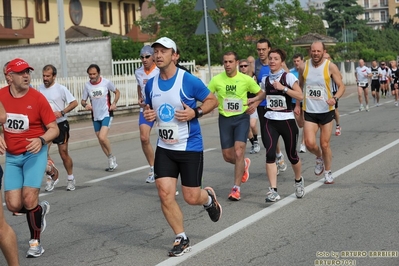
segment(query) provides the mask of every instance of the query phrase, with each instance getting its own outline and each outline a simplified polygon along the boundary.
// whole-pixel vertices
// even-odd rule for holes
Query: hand
[[[86,110],[92,110],[92,108],[91,104],[86,104],[85,109]]]
[[[294,115],[295,113],[298,117],[299,116],[301,112],[300,108],[301,110],[300,106],[296,105],[294,109]]]
[[[56,118],[58,118],[62,117],[62,115],[60,111],[55,111],[54,114]]]
[[[329,106],[333,106],[337,103],[336,102],[334,98],[330,98],[326,101]]]
[[[146,120],[150,122],[155,121],[156,117],[156,112],[150,108],[151,107],[147,104],[144,108],[143,115]]]
[[[141,97],[140,99],[139,97],[138,103],[140,107],[140,108],[144,108],[146,104],[145,103],[144,99]]]
[[[195,111],[183,102],[182,103],[182,104],[184,108],[183,110],[176,110],[175,114],[175,118],[179,121],[183,121],[182,122],[193,120],[191,119],[195,118]]]
[[[25,139],[29,142],[30,142],[26,147],[27,151],[28,151],[34,154],[38,153],[41,149],[42,147],[42,143],[40,138],[38,136],[37,138],[33,138],[27,139],[29,138]]]
[[[112,103],[109,109],[110,111],[118,109],[117,108],[117,107],[115,103]]]
[[[4,155],[5,152],[7,148],[7,146],[3,137],[1,135],[0,138],[0,154],[3,155]]]
[[[273,87],[277,90],[281,91],[285,88],[279,81],[275,80],[273,83]]]

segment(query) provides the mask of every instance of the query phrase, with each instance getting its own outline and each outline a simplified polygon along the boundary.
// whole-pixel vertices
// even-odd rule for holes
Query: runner
[[[364,94],[365,101],[366,105],[365,109],[368,113],[369,109],[368,98],[368,80],[372,75],[371,71],[365,64],[363,59],[359,59],[359,65],[355,70],[355,76],[357,84],[357,88],[359,104],[360,104],[359,111],[363,111],[364,107],[362,102],[363,94]]]
[[[380,69],[376,60],[372,60],[372,65],[370,69],[372,74],[371,79],[371,90],[374,102],[377,107],[379,106],[380,94],[379,95],[380,90],[379,73]]]
[[[399,70],[397,67],[397,62],[394,60],[393,59],[390,63],[391,66],[390,69],[391,76],[390,74],[391,86],[390,84],[392,95],[396,96],[395,97],[395,106],[399,106],[398,102],[399,92],[398,80],[399,78]]]

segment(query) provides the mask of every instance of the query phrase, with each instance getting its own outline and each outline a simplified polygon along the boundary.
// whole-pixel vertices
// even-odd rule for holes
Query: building
[[[136,41],[144,42],[149,41],[150,36],[141,32],[139,27],[134,24],[137,21],[141,20],[142,13],[147,15],[152,11],[148,9],[148,0],[107,0],[103,1],[81,0],[63,0],[65,32],[74,32],[81,32],[83,36],[90,37],[95,37],[90,35],[97,31],[97,34],[127,36]],[[58,9],[57,0],[3,0],[0,6],[0,45],[33,44],[38,43],[53,42],[59,37],[58,17]]]
[[[364,8],[364,14],[358,17],[358,19],[366,20],[368,25],[376,29],[382,28],[389,20],[389,18],[393,18],[395,22],[399,23],[399,18],[396,18],[395,15],[399,14],[399,0],[357,0],[357,4]],[[317,14],[322,15],[324,8],[324,3],[328,0],[308,0],[306,3],[306,7],[304,7],[304,10],[308,10],[311,8],[313,8]]]

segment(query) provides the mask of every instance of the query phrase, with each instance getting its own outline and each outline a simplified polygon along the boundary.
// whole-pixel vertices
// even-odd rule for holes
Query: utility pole
[[[64,6],[63,0],[57,0],[58,14],[59,37],[60,57],[60,58],[62,77],[66,77],[68,76],[67,69],[66,48],[65,32],[64,19]]]

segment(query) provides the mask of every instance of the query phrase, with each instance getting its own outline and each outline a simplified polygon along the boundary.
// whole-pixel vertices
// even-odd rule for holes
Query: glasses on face
[[[240,65],[239,67],[241,68],[248,67],[248,65]]]
[[[25,74],[30,75],[31,74],[31,70],[29,69],[27,69],[20,72],[10,72],[10,74],[24,75]]]
[[[141,59],[147,59],[151,57],[151,55],[148,55],[144,56],[140,56]]]

